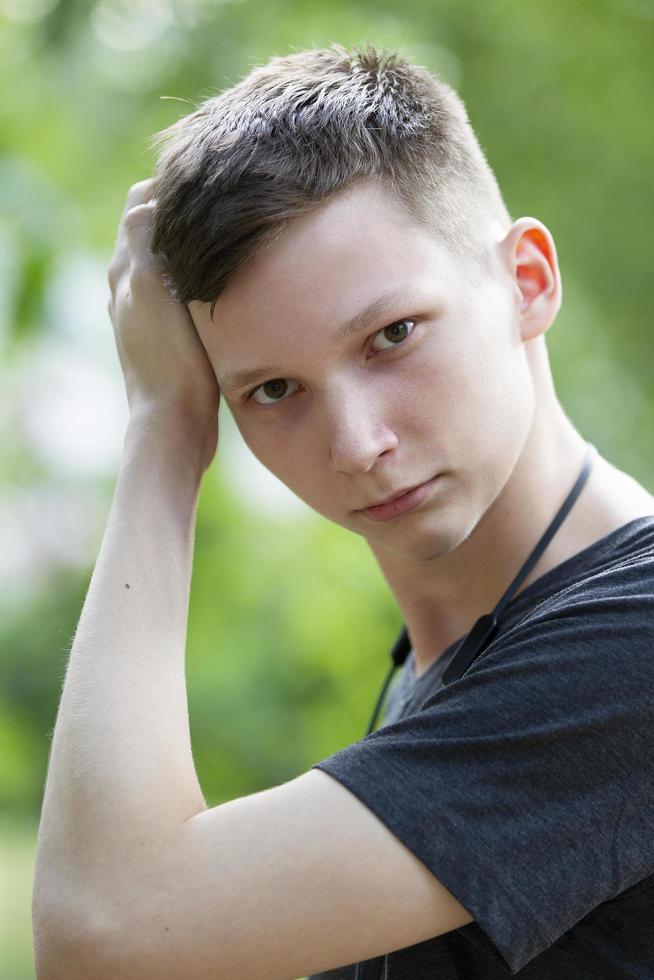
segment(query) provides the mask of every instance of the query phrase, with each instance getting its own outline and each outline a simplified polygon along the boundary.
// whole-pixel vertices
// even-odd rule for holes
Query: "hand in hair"
[[[215,453],[217,444],[220,391],[213,369],[186,305],[175,300],[162,277],[166,267],[163,257],[150,252],[151,230],[156,203],[154,178],[134,183],[129,191],[119,226],[115,247],[108,270],[108,280],[111,292],[107,307],[113,326],[119,358],[125,381],[131,418],[137,414],[179,413],[192,422],[191,431],[198,431],[200,437],[211,446],[208,464]]]

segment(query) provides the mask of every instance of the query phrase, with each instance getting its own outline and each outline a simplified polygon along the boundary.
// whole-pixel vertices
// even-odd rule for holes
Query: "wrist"
[[[187,471],[196,472],[200,479],[215,454],[218,435],[218,412],[202,416],[177,397],[166,401],[160,400],[150,403],[142,403],[131,409],[124,442],[126,451],[161,454],[175,466],[183,465]]]

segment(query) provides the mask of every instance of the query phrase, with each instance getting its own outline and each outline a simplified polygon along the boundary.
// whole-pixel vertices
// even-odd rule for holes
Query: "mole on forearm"
[[[129,589],[130,587],[128,583],[125,583],[125,588]]]

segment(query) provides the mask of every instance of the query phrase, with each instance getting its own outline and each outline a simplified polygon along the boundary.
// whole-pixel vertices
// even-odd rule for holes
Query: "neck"
[[[384,550],[375,542],[368,542],[403,614],[414,651],[416,674],[421,675],[454,641],[466,634],[479,617],[491,611],[516,575],[565,500],[580,473],[589,447],[586,440],[576,431],[554,396],[537,415],[521,454],[498,496],[481,516],[471,532],[450,549],[424,562]],[[515,596],[543,574],[622,524],[622,516],[606,506],[598,484],[599,454],[595,455],[589,477],[573,506],[534,568],[520,585]]]

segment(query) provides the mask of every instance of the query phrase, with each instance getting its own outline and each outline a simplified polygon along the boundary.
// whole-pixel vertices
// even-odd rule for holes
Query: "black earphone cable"
[[[391,651],[391,657],[392,661],[391,668],[387,675],[377,700],[369,726],[366,735],[370,734],[373,730],[387,690],[396,669],[405,662],[411,649],[411,643],[405,626],[404,625]]]

